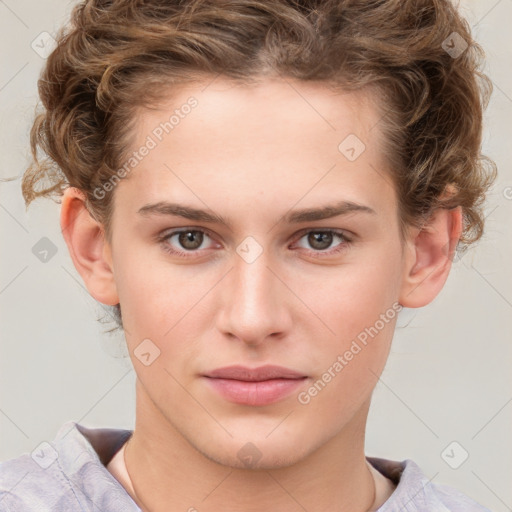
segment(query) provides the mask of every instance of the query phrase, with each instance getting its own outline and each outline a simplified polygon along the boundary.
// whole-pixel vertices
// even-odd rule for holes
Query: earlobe
[[[86,207],[85,194],[80,190],[74,187],[68,187],[65,191],[62,198],[60,222],[62,233],[74,264],[91,296],[100,302],[107,305],[115,305],[119,303],[119,299],[114,279],[112,263],[110,256],[110,247],[105,238],[102,225],[92,217]]]
[[[447,279],[451,266],[456,247],[462,232],[462,212],[460,206],[453,209],[437,209],[422,229],[416,230],[409,240],[405,260],[404,271],[399,302],[405,307],[414,308],[427,305],[439,294]]]

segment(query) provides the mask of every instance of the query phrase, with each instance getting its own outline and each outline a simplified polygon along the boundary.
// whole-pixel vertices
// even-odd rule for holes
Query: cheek
[[[334,333],[326,331],[326,339],[345,340],[355,337],[366,328],[372,326],[382,315],[389,311],[391,316],[396,311],[393,307],[399,295],[401,270],[399,257],[398,253],[390,254],[384,253],[377,257],[339,267],[339,271],[327,280],[325,285],[317,286],[307,300],[316,305],[315,310]],[[311,282],[309,286],[302,289],[311,289]]]
[[[315,311],[329,328],[322,337],[315,336],[320,342],[311,358],[316,378],[328,383],[331,390],[338,389],[338,393],[329,397],[335,401],[351,399],[349,397],[342,398],[347,390],[366,390],[373,386],[384,366],[389,350],[398,313],[401,308],[397,301],[400,281],[400,263],[399,254],[396,249],[387,253],[383,251],[374,259],[341,268],[335,279],[329,280],[329,286],[323,286],[305,300],[316,305]]]
[[[198,300],[201,289],[199,278],[190,271],[190,267],[166,264],[164,260],[160,255],[156,257],[146,248],[139,251],[135,248],[115,262],[115,277],[124,318],[133,325],[134,330],[148,329],[159,336],[163,335],[185,316],[190,307]]]
[[[384,368],[389,352],[397,317],[400,307],[398,303],[393,301],[389,293],[375,288],[373,294],[368,294],[366,290],[361,289],[357,294],[344,295],[343,299],[348,298],[347,302],[340,300],[340,305],[345,306],[337,311],[331,310],[330,324],[336,332],[335,336],[325,336],[323,344],[316,347],[316,353],[309,359],[315,362],[311,368],[312,381],[309,387],[298,398],[299,403],[307,407],[307,414],[312,417],[330,418],[333,428],[337,428],[350,418],[370,396]]]
[[[121,305],[127,343],[131,354],[143,340],[148,339],[154,342],[160,351],[159,363],[171,368],[192,357],[198,349],[197,343],[208,317],[205,308],[210,301],[208,292],[214,287],[218,280],[218,276],[207,270],[200,272],[192,266],[167,264],[162,258],[137,257],[137,252],[133,251],[116,263],[116,281]]]

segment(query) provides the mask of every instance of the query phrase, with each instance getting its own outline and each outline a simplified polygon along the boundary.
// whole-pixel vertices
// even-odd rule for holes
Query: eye
[[[322,254],[329,255],[335,254],[348,248],[352,240],[343,231],[333,230],[310,230],[305,232],[299,240],[306,238],[306,243],[315,250],[309,252],[313,253],[315,256],[322,257]],[[336,239],[340,240],[340,242],[334,249],[328,250]]]
[[[158,240],[162,242],[164,250],[169,253],[185,257],[190,257],[189,253],[199,252],[199,249],[209,248],[202,245],[205,240],[205,237],[210,238],[206,231],[197,229],[181,229],[166,234]],[[175,239],[175,244],[174,248],[171,242],[174,237]]]
[[[212,247],[205,246],[205,240],[212,237],[207,230],[203,229],[187,228],[168,232],[158,239],[167,253],[185,258],[194,257],[194,254]],[[317,257],[331,256],[338,253],[348,248],[351,243],[351,239],[344,231],[332,230],[310,230],[301,231],[301,236],[299,240],[306,239],[307,244],[313,248],[306,251]],[[329,250],[329,248],[337,238],[340,242],[334,248]]]

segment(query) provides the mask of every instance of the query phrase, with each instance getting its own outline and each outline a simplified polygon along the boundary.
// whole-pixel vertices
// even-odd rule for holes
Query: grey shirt
[[[0,512],[36,511],[40,512],[53,511],[72,512],[76,511],[107,512],[142,512],[124,488],[107,469],[106,465],[132,434],[132,430],[87,428],[73,421],[68,421],[61,426],[53,442],[43,442],[31,453],[0,463]],[[432,483],[415,463],[410,458],[400,462],[367,456],[369,463],[397,485],[389,499],[379,508],[377,512],[491,512],[454,488],[444,485]]]

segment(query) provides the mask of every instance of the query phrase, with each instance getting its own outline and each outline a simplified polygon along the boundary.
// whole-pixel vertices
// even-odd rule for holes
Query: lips
[[[216,369],[204,375],[207,384],[215,391],[228,401],[242,405],[258,406],[267,405],[280,401],[302,386],[307,376],[288,368],[272,365],[267,365],[256,368],[251,368],[240,366],[233,366]]]
[[[304,378],[305,375],[284,367],[272,365],[268,365],[253,369],[241,366],[233,366],[217,369],[210,372],[205,376],[212,378],[229,379],[252,382],[262,381],[274,379],[297,379]]]

